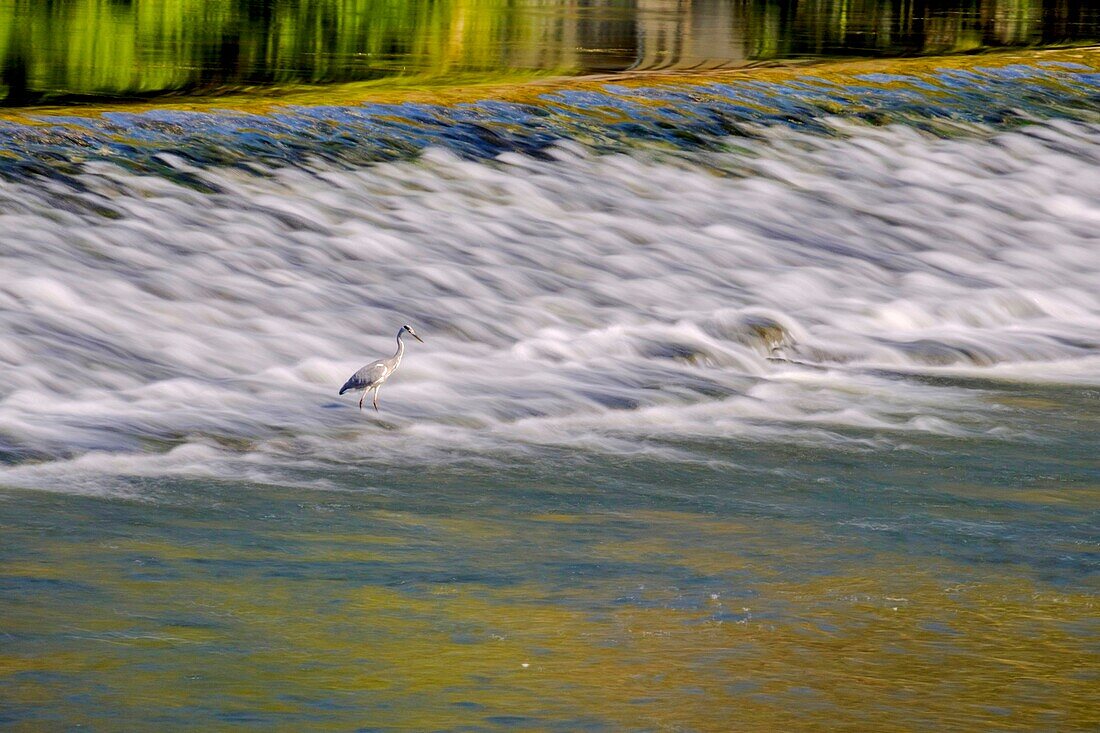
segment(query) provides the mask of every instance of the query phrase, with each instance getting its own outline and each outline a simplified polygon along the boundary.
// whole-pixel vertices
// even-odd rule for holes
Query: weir
[[[152,97],[75,102],[82,92],[35,70],[22,87],[54,102],[5,109],[0,127],[0,725],[15,729],[556,730],[870,730],[1087,729],[1093,723],[1100,413],[1100,211],[1092,183],[1100,166],[1100,59],[1092,46],[902,59],[790,60],[779,68],[715,69],[687,42],[676,54],[630,55],[646,73],[530,79],[485,74],[468,83],[291,85],[244,89],[227,76],[191,95],[159,97],[167,87],[197,89],[168,75]],[[339,385],[372,357],[389,352],[402,322],[424,336],[387,382],[382,411],[360,410]],[[651,4],[630,5],[636,48],[658,48],[710,5],[690,5],[657,23]],[[267,3],[271,18],[212,3],[237,30],[245,74],[250,22],[292,29],[284,3]],[[1016,39],[1036,32],[994,17],[986,24]],[[477,5],[432,6],[465,17],[474,35]],[[123,20],[150,7],[138,1],[109,5]],[[618,24],[586,30],[618,49]],[[762,5],[721,6],[735,18]],[[740,63],[735,35],[722,57]],[[926,36],[940,14],[922,14]]]

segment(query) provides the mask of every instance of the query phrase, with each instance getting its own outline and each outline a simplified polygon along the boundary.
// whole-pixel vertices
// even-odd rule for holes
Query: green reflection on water
[[[0,94],[11,104],[27,104],[57,96],[153,94],[173,90],[212,89],[276,83],[317,83],[388,78],[470,76],[503,80],[516,73],[578,73],[596,71],[719,68],[759,60],[819,55],[940,53],[985,47],[1087,40],[1100,37],[1100,10],[1084,0],[959,0],[894,3],[886,0],[676,0],[222,0],[70,0],[64,1],[0,0]]]

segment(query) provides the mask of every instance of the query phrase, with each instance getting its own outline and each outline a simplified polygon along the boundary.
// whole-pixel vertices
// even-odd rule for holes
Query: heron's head
[[[406,324],[402,327],[403,331],[407,332],[413,337],[417,340],[423,343],[423,339],[416,334],[412,327]]]

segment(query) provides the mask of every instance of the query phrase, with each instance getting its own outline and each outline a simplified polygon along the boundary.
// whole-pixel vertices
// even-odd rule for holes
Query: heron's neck
[[[395,353],[393,359],[400,360],[403,355],[405,347],[403,343],[402,338],[404,331],[402,330],[397,333],[397,349]]]

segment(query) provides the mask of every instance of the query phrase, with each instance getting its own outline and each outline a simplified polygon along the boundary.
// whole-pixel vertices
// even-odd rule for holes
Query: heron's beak
[[[414,338],[422,343],[424,343],[423,339],[416,334],[411,332],[410,333]]]

